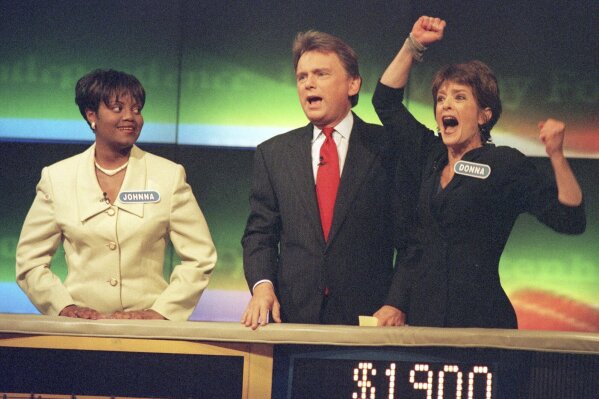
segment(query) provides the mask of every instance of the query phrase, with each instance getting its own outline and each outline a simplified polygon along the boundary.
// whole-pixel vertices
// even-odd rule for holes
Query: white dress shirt
[[[343,168],[347,154],[349,144],[349,140],[354,121],[352,112],[350,111],[342,121],[334,127],[335,129],[332,136],[337,146],[337,150],[339,159],[339,166],[340,176],[343,172]],[[320,160],[320,149],[325,140],[325,136],[321,129],[314,126],[313,135],[311,154],[312,154],[312,164],[315,183]]]

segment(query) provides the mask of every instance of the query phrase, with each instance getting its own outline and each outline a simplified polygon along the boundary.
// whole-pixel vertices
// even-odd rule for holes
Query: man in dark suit
[[[254,329],[269,322],[269,311],[275,322],[342,324],[358,324],[358,315],[371,315],[388,301],[387,293],[393,270],[393,243],[391,207],[394,160],[388,147],[386,133],[381,126],[365,123],[350,110],[357,102],[361,84],[356,53],[337,37],[320,32],[310,31],[298,34],[293,47],[293,53],[297,87],[301,105],[310,123],[306,126],[275,137],[259,145],[255,153],[253,183],[250,196],[251,210],[243,238],[245,276],[253,295],[241,320],[243,324]]]

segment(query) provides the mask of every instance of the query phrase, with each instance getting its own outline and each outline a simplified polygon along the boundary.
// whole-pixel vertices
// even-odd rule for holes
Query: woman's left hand
[[[372,315],[378,319],[378,326],[401,326],[405,325],[406,319],[406,314],[399,309],[393,306],[389,305],[385,305]]]
[[[107,318],[116,319],[146,319],[165,320],[166,318],[155,311],[151,309],[146,310],[132,311],[120,311],[112,314]]]
[[[557,155],[563,156],[563,143],[565,132],[565,124],[561,121],[550,118],[545,121],[539,122],[538,126],[540,130],[539,137],[545,146],[546,152],[549,157]]]

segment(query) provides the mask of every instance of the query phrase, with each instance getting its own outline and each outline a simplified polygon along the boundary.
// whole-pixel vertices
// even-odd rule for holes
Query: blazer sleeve
[[[418,121],[403,104],[404,90],[391,88],[379,82],[376,87],[372,102],[376,112],[389,134],[392,146],[398,152],[400,161],[418,183],[420,183],[422,169],[433,146],[440,144],[442,140],[429,129]]]
[[[440,138],[434,135],[432,131],[418,121],[414,117],[403,104],[404,90],[392,88],[378,82],[372,101],[376,112],[388,133],[390,142],[394,151],[398,154],[397,166],[393,178],[395,193],[393,207],[393,215],[396,247],[397,251],[394,273],[386,299],[385,304],[393,306],[407,313],[409,306],[410,291],[422,251],[413,236],[417,223],[416,219],[419,189],[422,178],[422,172],[431,152],[436,145],[442,145]]]
[[[194,196],[190,185],[186,183],[185,171],[181,165],[177,165],[171,201],[169,229],[169,236],[174,248],[180,259],[181,263],[175,266],[171,274],[169,285],[158,297],[151,308],[170,320],[187,320],[193,311],[203,291],[207,285],[212,271],[216,263],[217,255],[205,218]]]
[[[63,308],[74,303],[73,299],[59,277],[51,271],[51,259],[61,242],[62,232],[55,219],[54,200],[52,185],[48,168],[42,170],[41,178],[36,188],[36,195],[24,222],[16,252],[16,281],[34,305],[42,314],[53,315],[58,315]]]
[[[266,279],[276,285],[276,278],[279,252],[278,247],[280,239],[281,219],[277,199],[265,160],[264,147],[259,145],[255,153],[253,171],[253,178],[250,196],[250,212],[242,240],[244,272],[250,291],[257,281]]]
[[[518,151],[507,147],[502,147],[502,159],[511,165],[510,171],[507,175],[503,192],[513,197],[505,200],[516,204],[518,213],[528,212],[535,216],[540,222],[558,232],[568,234],[580,234],[584,232],[586,227],[586,216],[584,202],[577,206],[570,206],[560,203],[558,199],[558,191],[553,176],[545,175],[539,171],[529,158]]]

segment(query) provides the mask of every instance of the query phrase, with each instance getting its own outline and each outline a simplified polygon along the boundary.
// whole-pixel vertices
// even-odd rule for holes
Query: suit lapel
[[[102,199],[102,190],[99,185],[95,172],[94,161],[95,143],[90,148],[83,153],[77,168],[77,180],[76,185],[77,203],[79,214],[79,220],[83,222],[92,217],[108,209],[110,205]]]
[[[321,237],[324,245],[324,239],[321,224],[315,189],[315,184],[312,166],[311,144],[313,136],[313,124],[308,124],[289,144],[291,148],[289,155],[291,159],[290,165],[295,169],[289,172],[289,175],[293,181],[297,196],[306,209],[307,218],[312,226],[316,229]]]
[[[371,168],[372,163],[378,155],[378,151],[374,151],[371,147],[366,145],[364,134],[365,123],[354,114],[354,125],[351,132],[347,155],[342,173],[339,189],[337,195],[334,212],[329,243],[330,243],[341,227],[354,200],[358,192]]]

